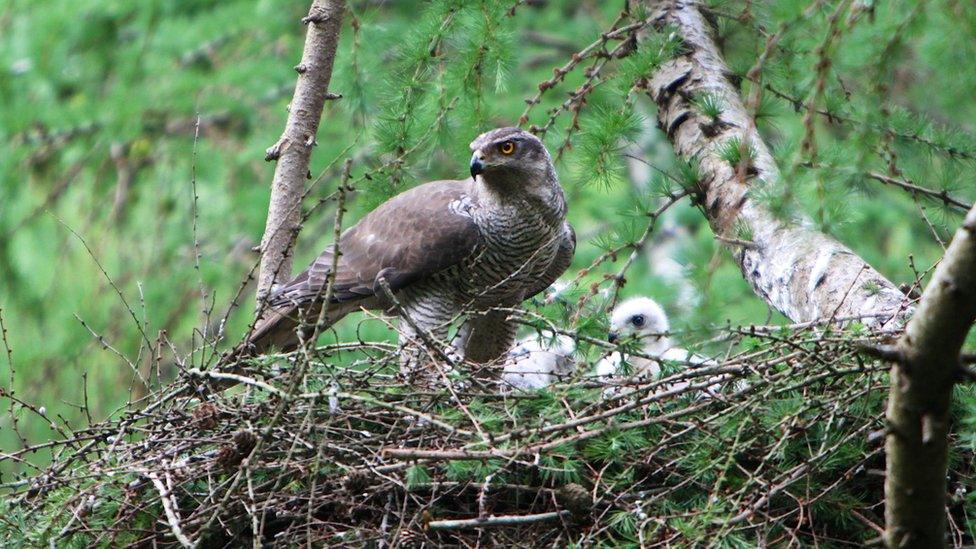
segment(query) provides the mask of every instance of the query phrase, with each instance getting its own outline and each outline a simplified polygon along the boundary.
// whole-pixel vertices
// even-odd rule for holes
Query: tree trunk
[[[314,0],[307,17],[302,20],[308,26],[302,59],[295,68],[299,75],[284,132],[281,137],[267,152],[266,160],[277,160],[265,230],[261,243],[261,260],[257,291],[259,312],[264,299],[275,284],[291,278],[292,262],[291,250],[300,227],[301,215],[301,202],[309,172],[310,159],[325,101],[338,97],[328,92],[345,4],[344,0]]]
[[[945,547],[946,521],[945,508],[949,413],[953,384],[962,371],[960,352],[976,316],[976,206],[974,206],[957,232],[924,292],[916,312],[894,351],[896,361],[891,374],[891,387],[887,411],[888,430],[886,438],[887,472],[885,487],[886,544],[890,547]]]
[[[896,328],[902,325],[907,314],[905,297],[893,284],[840,242],[812,228],[808,219],[790,221],[778,218],[751,196],[750,190],[779,181],[780,174],[773,158],[746,110],[702,15],[693,1],[666,0],[649,3],[656,28],[675,27],[685,43],[685,51],[652,73],[647,84],[648,93],[657,105],[659,122],[680,158],[697,163],[701,177],[703,208],[713,232],[730,246],[743,275],[759,297],[796,323],[835,318],[863,317],[863,323],[874,328]],[[753,149],[751,166],[736,166],[721,158],[719,151],[735,139]],[[723,106],[719,120],[713,120],[699,111],[692,100],[708,93]]]

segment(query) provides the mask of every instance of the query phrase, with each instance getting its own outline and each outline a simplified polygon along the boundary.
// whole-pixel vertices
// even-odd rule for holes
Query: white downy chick
[[[503,380],[506,385],[521,389],[536,389],[543,388],[567,376],[573,371],[575,364],[572,356],[575,351],[575,341],[568,336],[560,335],[553,338],[551,333],[543,334],[536,333],[523,338],[509,351],[504,365]]]
[[[612,344],[620,340],[633,339],[639,341],[642,354],[664,360],[686,362],[694,366],[712,366],[717,364],[714,360],[674,346],[667,334],[670,327],[668,319],[662,307],[652,299],[645,297],[635,297],[624,301],[617,305],[611,313],[609,339]],[[598,380],[605,383],[617,383],[631,376],[636,378],[645,377],[656,378],[661,376],[661,361],[637,356],[629,357],[626,362],[633,368],[629,376],[623,372],[624,358],[620,351],[615,351],[597,363],[596,374]],[[689,382],[676,382],[665,389],[679,389],[687,386]]]

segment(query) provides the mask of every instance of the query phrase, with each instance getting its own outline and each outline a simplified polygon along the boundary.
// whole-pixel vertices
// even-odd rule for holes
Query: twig
[[[747,249],[754,250],[758,248],[758,246],[755,242],[736,238],[722,236],[717,234],[716,233],[715,238],[723,243]]]
[[[947,190],[937,191],[933,189],[920,186],[909,181],[899,179],[876,172],[867,172],[867,176],[884,184],[901,188],[915,194],[921,194],[933,199],[943,202],[945,205],[953,207],[964,212],[968,210],[973,206],[949,195]]]
[[[147,472],[146,476],[150,479],[160,496],[160,501],[173,535],[182,546],[188,548],[192,548],[196,545],[183,533],[178,516],[175,511],[176,507],[176,502],[171,491],[159,478],[154,472]]]
[[[514,526],[556,520],[569,517],[571,512],[567,510],[560,511],[526,515],[489,516],[485,518],[463,519],[429,521],[428,527],[433,530],[452,530],[487,527]]]

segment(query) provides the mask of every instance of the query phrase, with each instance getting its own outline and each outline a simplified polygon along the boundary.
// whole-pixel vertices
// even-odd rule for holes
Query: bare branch
[[[179,518],[176,512],[176,502],[172,495],[171,489],[164,484],[155,473],[147,472],[146,475],[151,481],[159,494],[162,507],[167,518],[167,521],[174,536],[183,547],[195,547],[195,545],[183,532],[181,527]]]
[[[557,520],[563,518],[568,518],[571,513],[567,509],[562,511],[525,515],[493,516],[481,518],[430,521],[428,527],[433,530],[449,530],[501,526],[516,526],[539,522]]]
[[[305,181],[308,176],[310,159],[325,101],[337,97],[328,91],[345,5],[344,0],[314,0],[308,15],[302,21],[309,24],[297,82],[284,132],[281,137],[267,152],[266,160],[277,160],[272,187],[266,226],[261,245],[262,256],[258,280],[257,295],[259,307],[276,282],[290,278],[292,267],[291,249],[300,227],[301,207]]]

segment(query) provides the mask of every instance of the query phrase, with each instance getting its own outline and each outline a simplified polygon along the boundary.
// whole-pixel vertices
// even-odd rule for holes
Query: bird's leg
[[[517,329],[517,323],[509,319],[509,312],[496,309],[470,313],[456,338],[456,342],[463,350],[465,361],[483,364],[493,361],[505,355],[512,346],[514,342]]]
[[[452,372],[453,368],[460,360],[447,343],[450,322],[455,316],[455,305],[447,299],[426,295],[419,299],[405,299],[401,305],[399,326],[401,355],[400,359],[401,373],[411,384],[438,385]]]
[[[467,322],[463,322],[451,342],[450,351],[462,359],[464,359],[464,353],[467,342],[471,334],[471,324]]]

